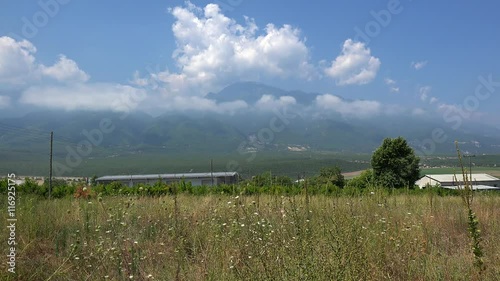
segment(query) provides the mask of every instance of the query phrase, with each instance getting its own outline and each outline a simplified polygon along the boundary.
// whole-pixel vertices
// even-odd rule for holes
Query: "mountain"
[[[223,102],[229,102],[238,100],[242,100],[249,104],[254,104],[264,95],[270,95],[275,97],[288,96],[294,97],[297,103],[304,105],[310,105],[319,94],[315,93],[308,93],[296,90],[294,91],[288,91],[256,82],[240,82],[229,85],[217,93],[209,93],[206,98],[214,100],[220,103]]]
[[[138,112],[127,114],[113,112],[63,111],[52,111],[32,112],[20,117],[0,118],[0,155],[4,161],[22,160],[24,169],[29,169],[35,157],[46,160],[50,132],[54,131],[54,156],[58,159],[64,159],[71,150],[84,150],[89,141],[93,144],[90,158],[103,159],[114,157],[129,157],[127,162],[144,156],[144,165],[148,165],[147,155],[160,159],[177,154],[175,159],[220,157],[225,159],[232,155],[246,159],[254,152],[274,154],[311,155],[315,153],[370,153],[379,146],[384,138],[402,136],[418,151],[427,154],[455,154],[454,140],[459,140],[463,151],[479,154],[500,154],[500,136],[484,126],[465,124],[459,129],[453,130],[439,118],[429,117],[417,118],[409,114],[393,115],[382,115],[368,119],[344,118],[339,114],[323,114],[307,112],[296,115],[285,124],[272,122],[280,119],[272,112],[255,109],[229,114],[203,112],[181,113],[170,112],[154,117],[146,113]],[[319,94],[297,91],[287,91],[255,82],[245,82],[231,85],[217,93],[211,93],[206,96],[220,103],[241,100],[252,106],[264,95],[294,97],[299,105],[307,110]],[[440,130],[447,137],[442,141],[434,135]]]

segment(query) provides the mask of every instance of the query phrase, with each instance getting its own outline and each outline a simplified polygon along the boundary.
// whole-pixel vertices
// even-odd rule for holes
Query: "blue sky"
[[[230,112],[258,105],[238,103],[220,105],[203,97],[210,91],[217,91],[228,84],[240,81],[255,80],[286,89],[299,89],[325,94],[318,102],[318,109],[344,112],[354,117],[361,110],[375,114],[410,112],[416,116],[457,111],[475,120],[493,123],[500,121],[497,109],[500,104],[500,87],[482,86],[477,96],[474,91],[483,84],[478,77],[500,83],[500,19],[497,15],[500,5],[497,1],[419,1],[415,0],[355,1],[267,1],[256,0],[170,1],[25,0],[21,1],[2,1],[0,15],[0,107],[7,108],[115,110],[201,110],[217,108],[217,112]],[[277,97],[261,101],[272,101],[277,106],[295,101]],[[350,104],[331,98],[338,96],[348,99]],[[357,29],[368,35],[359,36]]]

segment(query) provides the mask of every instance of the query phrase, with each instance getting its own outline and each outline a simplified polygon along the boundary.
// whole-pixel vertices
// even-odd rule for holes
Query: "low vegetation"
[[[69,184],[55,180],[49,201],[47,184],[40,186],[29,180],[17,187],[16,224],[17,257],[16,275],[8,274],[5,262],[0,265],[0,280],[311,280],[497,280],[500,275],[500,245],[497,241],[500,234],[500,214],[497,210],[500,203],[500,194],[495,192],[473,192],[467,179],[467,170],[463,168],[464,188],[460,190],[449,190],[437,187],[415,189],[403,179],[398,186],[380,186],[385,171],[396,180],[400,165],[393,165],[394,170],[366,170],[353,179],[345,179],[338,167],[322,168],[317,175],[295,182],[291,178],[266,172],[233,185],[193,186],[183,181],[168,185],[159,181],[155,184],[127,187],[117,182],[106,185]],[[404,153],[403,160],[395,162],[413,167],[416,159]],[[0,193],[6,193],[8,183],[0,180]],[[0,240],[7,241],[8,232],[1,232]],[[6,200],[0,202],[0,208],[7,209]],[[8,220],[5,211],[1,219]],[[414,177],[413,172],[405,174]]]
[[[187,194],[159,196],[128,195],[46,200],[35,195],[20,196],[18,204],[18,251],[17,278],[6,274],[5,267],[1,271],[3,280],[271,280],[478,280],[479,274],[475,266],[466,231],[468,220],[459,196],[437,196],[431,193],[413,194],[391,194],[385,189],[374,189],[362,196],[286,195],[216,195],[196,196]],[[500,199],[496,194],[482,194],[475,197],[473,205],[477,218],[486,224],[481,224],[484,269],[481,274],[481,280],[496,280],[500,273],[500,246],[497,242],[500,231],[500,214],[497,210]],[[6,241],[6,232],[2,232],[1,240]]]

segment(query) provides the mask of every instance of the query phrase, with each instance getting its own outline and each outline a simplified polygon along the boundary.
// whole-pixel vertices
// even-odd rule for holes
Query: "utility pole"
[[[213,159],[211,159],[210,162],[211,178],[211,185],[213,188],[214,184],[213,171]]]
[[[51,131],[50,138],[50,155],[49,172],[49,196],[48,194],[49,199],[51,198],[52,180],[52,171],[53,147],[53,131]]]

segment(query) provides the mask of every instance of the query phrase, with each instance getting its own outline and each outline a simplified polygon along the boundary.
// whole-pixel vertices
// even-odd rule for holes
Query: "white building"
[[[463,179],[462,174],[437,174],[433,175],[426,175],[419,179],[415,184],[419,186],[421,189],[427,186],[440,186],[444,188],[451,189],[457,189],[463,186]],[[500,190],[500,179],[484,173],[480,173],[476,174],[472,174],[471,181],[473,190]],[[470,173],[468,176],[470,177]]]

